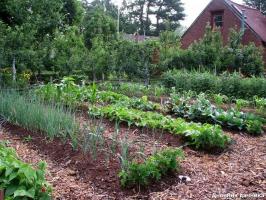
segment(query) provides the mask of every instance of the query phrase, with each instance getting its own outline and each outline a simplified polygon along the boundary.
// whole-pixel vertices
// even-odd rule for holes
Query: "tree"
[[[84,10],[80,1],[74,0],[64,0],[64,4],[63,6],[62,13],[63,13],[65,17],[64,18],[64,24],[71,25],[69,26],[75,25],[79,25],[81,22],[83,18],[84,12]]]
[[[106,79],[105,78],[106,73],[108,72],[109,64],[109,56],[110,56],[108,43],[105,42],[101,36],[97,36],[92,39],[92,46],[89,52],[89,64],[90,68],[89,72],[91,72],[93,76],[93,80],[95,80],[101,75],[102,80]]]
[[[4,58],[4,46],[6,33],[6,29],[7,29],[5,24],[0,20],[0,36],[1,34],[0,41],[0,69],[5,65]]]
[[[160,51],[160,73],[165,71],[174,67],[173,58],[179,54],[180,52],[180,36],[175,32],[167,31],[165,31],[160,34],[161,53]]]
[[[52,50],[51,48],[50,54],[50,58],[52,61],[53,71],[59,72],[60,76],[66,75],[73,74],[74,71],[82,68],[83,67],[86,49],[84,44],[82,35],[79,32],[79,31],[78,27],[72,26],[67,28],[64,32],[61,32],[57,31],[55,35],[55,39],[53,41]]]
[[[130,18],[133,24],[136,24],[137,30],[134,31],[138,31],[140,34],[144,34],[145,12],[145,7],[147,0],[136,0],[129,4],[128,6]]]
[[[244,1],[246,4],[247,5],[257,9],[261,11],[262,14],[266,15],[266,1],[264,0],[244,0]]]
[[[159,36],[159,33],[164,30],[175,31],[176,28],[180,26],[179,21],[185,18],[183,5],[180,0],[135,0],[127,6],[128,17],[136,29],[140,34],[154,35]],[[155,18],[155,24],[153,22]]]
[[[180,26],[179,21],[184,19],[185,15],[184,14],[183,2],[182,4],[181,0],[157,0],[156,3],[156,8],[153,12],[156,16],[156,22],[155,27],[156,25],[156,30],[155,32],[158,36],[161,31],[169,30],[173,31],[178,27]]]
[[[89,10],[84,20],[84,26],[85,30],[84,31],[85,43],[88,48],[91,48],[92,44],[92,39],[101,36],[104,41],[108,41],[114,38],[115,36],[116,31],[116,27],[114,19],[107,15],[101,7],[98,7],[93,10]]]
[[[247,45],[243,45],[241,44],[242,40],[242,34],[241,32],[236,30],[237,29],[231,29],[230,32],[229,42],[227,46],[224,48],[223,53],[222,60],[224,67],[226,67],[231,71],[242,71],[240,72],[247,76],[258,75],[262,74],[264,65],[263,63],[262,50],[254,45],[255,44],[251,43]]]

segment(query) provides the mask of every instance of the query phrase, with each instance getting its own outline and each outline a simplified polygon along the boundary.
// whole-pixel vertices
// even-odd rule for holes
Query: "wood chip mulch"
[[[14,126],[10,126],[0,129],[0,140],[8,140],[11,146],[15,148],[19,157],[24,161],[35,165],[41,160],[46,161],[48,165],[47,180],[53,187],[53,197],[57,200],[87,200],[91,199],[96,200],[121,199],[184,200],[230,199],[222,196],[228,194],[235,195],[232,199],[240,199],[240,194],[260,194],[261,198],[245,198],[248,199],[266,199],[266,135],[259,137],[253,137],[241,134],[226,133],[232,137],[234,142],[227,151],[218,155],[214,155],[196,151],[186,147],[185,149],[186,158],[182,163],[182,171],[178,174],[163,180],[149,188],[144,192],[140,192],[136,189],[131,191],[123,190],[119,187],[119,182],[116,174],[119,170],[119,166],[115,162],[107,168],[102,162],[93,163],[87,158],[88,161],[78,153],[71,151],[71,148],[64,145],[59,141],[48,142],[42,136]],[[149,147],[149,137],[143,137],[140,133],[134,132],[134,139],[142,139]],[[178,178],[179,174],[188,177],[187,181],[182,181]],[[30,134],[32,137],[32,141],[25,141],[25,137]],[[152,139],[159,143],[162,138]],[[162,145],[168,144],[167,141],[161,141]]]

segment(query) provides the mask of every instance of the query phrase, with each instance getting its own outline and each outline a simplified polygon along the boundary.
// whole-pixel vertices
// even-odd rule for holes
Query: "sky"
[[[212,0],[182,0],[182,1],[184,5],[186,17],[184,21],[181,21],[181,25],[186,26],[184,27],[189,27],[198,16],[209,3]],[[120,5],[122,2],[122,0],[113,0],[113,1],[116,5]],[[243,1],[241,0],[232,0],[238,3],[243,3]]]

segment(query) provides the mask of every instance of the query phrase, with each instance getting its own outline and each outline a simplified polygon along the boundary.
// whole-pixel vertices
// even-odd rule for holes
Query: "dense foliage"
[[[235,73],[231,75],[232,74],[223,74],[217,77],[215,74],[206,72],[203,73],[173,70],[174,71],[169,71],[164,74],[162,82],[164,86],[168,88],[175,87],[178,91],[187,90],[187,91],[191,90],[199,93],[202,92],[206,92],[226,95],[230,97],[243,98],[243,99],[252,98],[256,95],[260,97],[266,97],[266,78],[258,78],[254,77],[250,78],[244,78],[240,75]]]
[[[75,0],[56,0],[52,2],[47,1],[25,0],[18,2],[14,0],[6,0],[1,2],[0,15],[0,81],[2,86],[14,85],[23,86],[20,75],[25,72],[31,74],[29,82],[35,82],[39,80],[60,79],[64,76],[72,74],[74,76],[84,80],[95,80],[111,78],[124,79],[143,79],[147,86],[152,78],[158,78],[163,72],[174,68],[199,69],[207,69],[216,73],[239,71],[246,76],[259,75],[263,72],[263,63],[261,51],[254,44],[241,45],[241,31],[232,30],[228,44],[223,47],[220,31],[214,31],[208,26],[204,37],[186,50],[180,49],[180,34],[172,31],[179,27],[179,22],[183,17],[183,6],[180,1],[164,0],[151,0],[143,1],[135,0],[129,3],[124,2],[120,14],[120,26],[117,30],[118,8],[109,0],[96,0],[91,2]],[[156,35],[157,37],[149,40],[141,39],[140,43],[129,35],[124,34],[123,31],[132,34],[139,32],[135,36],[139,34]],[[8,81],[6,81],[6,73],[2,73],[3,68],[10,72]],[[157,19],[154,25],[151,19],[152,15]]]
[[[189,70],[198,69],[211,71],[217,73],[221,73],[225,71],[232,72],[236,71],[240,72],[246,76],[259,75],[263,73],[264,68],[263,55],[263,51],[252,43],[245,45],[241,45],[242,37],[242,32],[236,29],[231,29],[230,35],[228,43],[224,47],[221,33],[219,29],[214,31],[212,30],[211,26],[207,25],[204,37],[197,42],[195,42],[186,50],[182,51],[178,54],[174,55],[171,62],[173,62],[176,68],[184,68]]]
[[[4,196],[6,200],[10,199],[15,200],[25,199],[40,200],[48,200],[52,199],[51,196],[51,188],[49,184],[45,180],[45,173],[46,163],[40,162],[37,169],[35,169],[31,166],[19,160],[14,149],[8,148],[4,142],[0,142],[0,190],[3,189],[4,191]]]

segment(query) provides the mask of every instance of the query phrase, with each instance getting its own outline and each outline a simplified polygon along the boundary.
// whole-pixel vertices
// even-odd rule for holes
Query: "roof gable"
[[[240,20],[241,20],[242,14],[242,10],[245,10],[246,20],[245,22],[248,27],[265,43],[266,43],[266,16],[263,15],[259,10],[252,8],[248,6],[238,4],[230,0],[222,0],[239,19]],[[218,0],[212,0],[201,13],[192,24],[184,33],[182,37],[184,37],[186,34],[190,29],[196,22],[199,18],[208,8],[211,4],[213,2]]]
[[[242,14],[242,10],[245,10],[246,19],[245,23],[259,36],[262,41],[266,42],[266,16],[263,15],[259,10],[246,6],[238,4],[230,0],[225,0],[225,1],[232,9],[237,16],[241,17]]]

